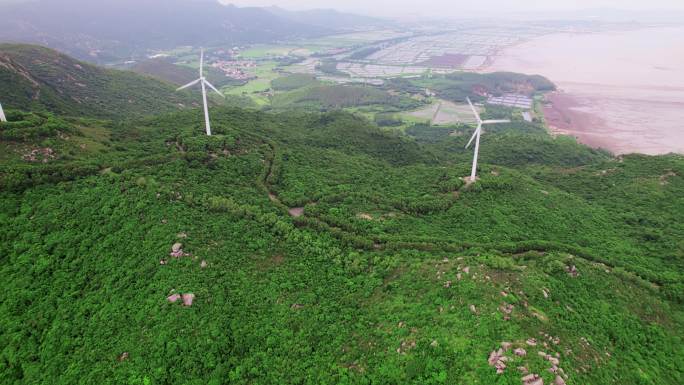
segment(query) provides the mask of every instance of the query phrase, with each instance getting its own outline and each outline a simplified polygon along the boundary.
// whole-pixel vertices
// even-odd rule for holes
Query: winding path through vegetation
[[[542,253],[557,252],[570,254],[590,263],[600,264],[612,269],[619,267],[633,275],[646,281],[654,288],[658,288],[662,283],[651,277],[645,277],[629,269],[629,266],[619,265],[597,256],[593,255],[580,247],[554,242],[538,240],[532,240],[521,242],[491,243],[461,242],[437,238],[392,238],[388,236],[372,238],[360,234],[352,229],[343,229],[318,217],[308,215],[304,216],[304,207],[293,208],[286,206],[278,197],[278,193],[273,189],[272,181],[276,172],[275,160],[278,156],[277,145],[270,140],[260,135],[239,131],[243,134],[251,136],[261,141],[269,147],[269,152],[266,156],[264,172],[260,184],[271,201],[295,220],[296,224],[300,226],[306,226],[316,229],[326,231],[342,241],[347,242],[357,248],[376,251],[405,249],[419,251],[452,252],[462,252],[472,249],[479,249],[490,250],[511,257],[533,252]],[[454,192],[459,194],[470,186],[465,184]],[[293,214],[293,209],[298,210]]]

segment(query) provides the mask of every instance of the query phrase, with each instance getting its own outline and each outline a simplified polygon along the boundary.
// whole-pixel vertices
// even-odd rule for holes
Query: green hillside
[[[464,102],[468,96],[475,101],[484,100],[481,94],[485,93],[496,95],[513,92],[518,93],[530,94],[555,90],[555,85],[544,77],[536,75],[528,75],[505,72],[499,72],[484,74],[464,72],[458,72],[453,74],[437,75],[432,75],[425,77],[408,79],[404,78],[393,79],[386,84],[387,88],[414,93],[422,93],[425,89],[429,89],[439,97],[456,102]]]
[[[385,109],[398,111],[412,109],[419,107],[421,103],[406,96],[393,94],[387,91],[368,86],[348,85],[334,85],[315,83],[302,87],[296,87],[307,83],[304,77],[290,77],[278,82],[273,86],[277,89],[284,90],[293,89],[288,92],[276,94],[272,99],[272,106],[277,109],[285,109],[296,108],[309,110],[324,111],[358,107],[381,106]]]
[[[81,62],[51,50],[37,46],[0,44],[0,83],[2,103],[7,108],[56,112],[67,115],[106,118],[125,118],[167,112],[196,104],[200,100],[188,92],[176,93],[174,85],[130,72],[104,69]]]
[[[216,107],[213,111],[215,137],[204,137],[199,111],[183,111],[117,124],[10,111],[11,122],[0,127],[8,151],[53,148],[54,157],[42,162],[11,155],[0,163],[0,360],[2,384],[521,384],[524,371],[541,376],[545,384],[681,384],[683,375],[684,281],[684,157],[677,155],[616,157],[586,148],[567,138],[552,138],[537,127],[510,127],[484,135],[480,182],[466,187],[460,177],[468,174],[471,153],[462,148],[467,136],[424,136],[418,139],[381,130],[364,119],[345,113],[270,113]],[[102,145],[97,149],[60,156],[74,148],[73,139]],[[191,306],[170,302],[174,294],[194,295]]]

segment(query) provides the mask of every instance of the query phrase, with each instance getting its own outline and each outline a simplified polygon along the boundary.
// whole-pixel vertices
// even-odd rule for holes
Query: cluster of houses
[[[499,105],[510,107],[523,109],[528,110],[532,108],[533,104],[533,99],[525,95],[519,94],[506,94],[504,95],[495,97],[493,96],[489,98],[487,102],[488,104]]]
[[[220,60],[211,64],[212,67],[218,69],[223,72],[227,76],[239,80],[249,80],[255,78],[253,71],[257,66],[256,62],[248,60],[236,60],[234,61]]]

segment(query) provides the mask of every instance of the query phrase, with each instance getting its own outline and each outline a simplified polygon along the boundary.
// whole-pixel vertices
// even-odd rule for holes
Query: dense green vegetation
[[[12,127],[42,127],[51,122],[67,122],[54,130],[35,130],[7,144],[8,150],[49,140],[65,147],[75,140],[101,140],[103,148],[37,164],[14,156],[0,163],[0,280],[4,296],[0,306],[0,375],[6,384],[52,383],[145,384],[334,384],[521,384],[519,365],[553,383],[550,363],[537,352],[557,353],[569,384],[681,384],[684,265],[684,159],[680,156],[614,158],[563,138],[551,138],[535,126],[510,126],[484,135],[480,182],[466,187],[460,178],[468,173],[471,153],[462,148],[469,135],[442,135],[442,128],[416,127],[413,138],[382,131],[366,120],[346,113],[270,113],[221,108],[213,110],[215,137],[205,138],[197,110],[116,124],[94,121],[67,121],[54,116],[9,112]],[[527,350],[527,356],[512,356],[504,373],[498,375],[486,358],[505,341]],[[195,300],[190,308],[166,300],[173,293],[195,293]],[[176,241],[188,255],[177,258],[168,255]],[[287,210],[303,206],[304,216],[292,217]],[[534,337],[538,346],[525,344]]]
[[[396,111],[413,109],[421,106],[420,102],[407,96],[394,94],[371,86],[347,85],[333,85],[313,83],[313,85],[296,89],[290,92],[276,94],[272,99],[271,103],[273,107],[279,109],[296,107],[302,109],[317,111],[324,111],[354,107],[381,106],[383,110]],[[294,88],[299,81],[286,79],[280,82],[276,81],[275,86],[281,89],[288,86]]]
[[[50,114],[43,114],[23,113],[19,111],[9,111],[7,115],[8,122],[0,122],[0,138],[6,141],[29,142],[35,141],[42,138],[54,137],[58,134],[72,134],[76,132],[73,126],[63,120],[56,117]]]
[[[396,127],[401,126],[405,123],[394,114],[390,112],[383,112],[375,114],[374,118],[374,122],[380,127]]]
[[[432,75],[419,78],[397,78],[387,83],[386,87],[410,93],[422,93],[427,87],[441,98],[456,102],[464,102],[468,96],[477,101],[485,99],[477,94],[487,93],[497,95],[509,92],[519,92],[531,94],[535,92],[551,91],[556,87],[547,79],[541,76],[501,72],[486,74],[461,72],[445,75]]]
[[[291,75],[285,76],[274,79],[271,83],[273,90],[278,91],[290,91],[302,88],[309,86],[316,85],[320,84],[313,75],[306,74],[293,74]]]
[[[348,77],[350,75],[337,69],[338,62],[333,59],[325,59],[315,68],[325,74],[335,76],[344,77]]]
[[[36,46],[0,44],[0,83],[2,87],[3,105],[7,108],[55,112],[67,115],[106,118],[127,118],[155,113],[173,111],[185,106],[196,104],[198,99],[187,92],[176,92],[174,85],[126,71],[107,70],[78,61],[52,50]]]
[[[487,127],[482,143],[478,182],[466,185],[473,153],[464,147],[474,127],[403,126],[396,113],[418,107],[422,102],[405,95],[429,88],[451,100],[513,90],[534,93],[552,88],[544,79],[513,74],[456,75],[395,81],[386,88],[325,84],[303,74],[273,79],[272,109],[258,111],[218,106],[210,110],[215,136],[205,137],[200,110],[179,110],[167,103],[171,85],[128,73],[101,70],[34,47],[2,46],[0,84],[18,102],[7,107],[8,123],[0,123],[0,378],[3,385],[45,384],[521,384],[521,367],[552,385],[559,374],[566,384],[681,385],[684,367],[684,156],[616,156],[581,145],[569,137],[551,137],[541,124],[524,122],[510,109],[489,106],[482,116],[512,118],[512,123]],[[527,351],[523,356],[507,351],[506,369],[499,374],[487,358],[506,342]],[[140,81],[153,88],[143,90],[127,82]],[[193,293],[191,306],[181,304]]]

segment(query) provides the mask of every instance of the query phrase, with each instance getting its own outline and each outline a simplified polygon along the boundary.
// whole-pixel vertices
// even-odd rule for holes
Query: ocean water
[[[502,70],[543,75],[555,82],[561,90],[560,96],[550,98],[567,119],[570,126],[561,130],[590,145],[598,145],[619,154],[635,152],[650,154],[662,154],[672,152],[684,153],[684,26],[649,28],[626,31],[617,31],[588,34],[553,34],[538,38],[504,50],[487,71]]]

